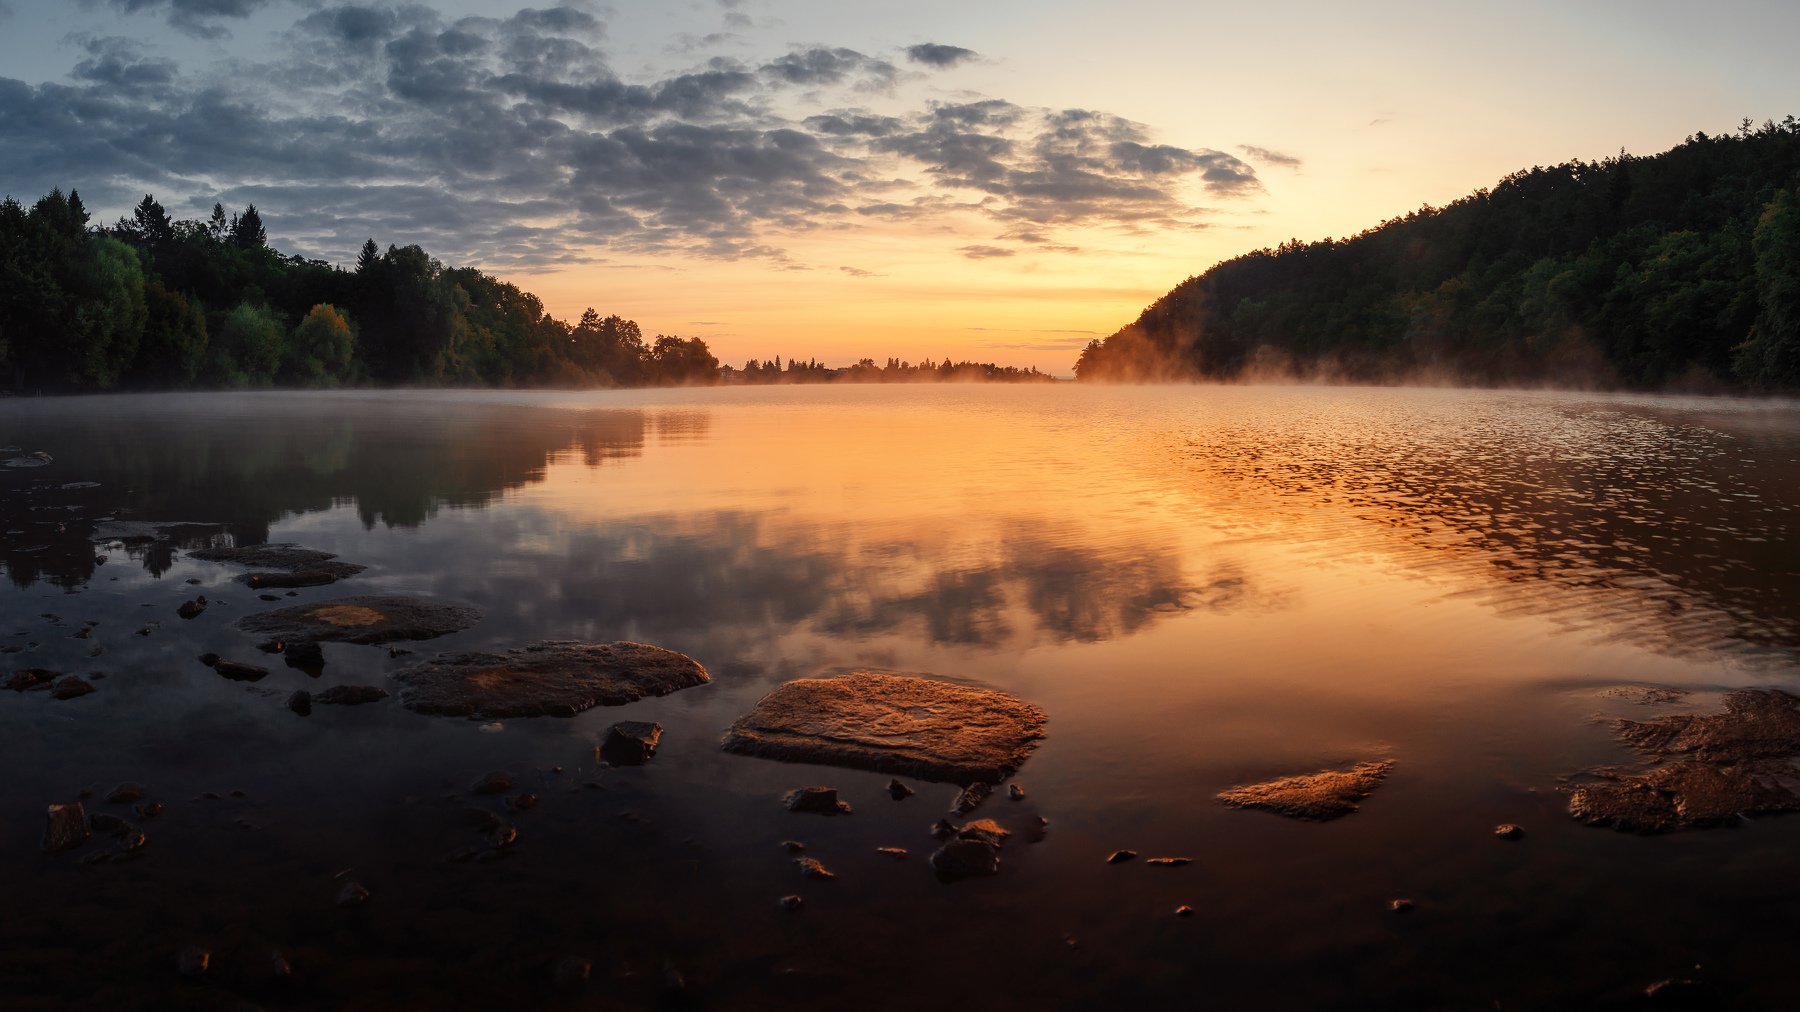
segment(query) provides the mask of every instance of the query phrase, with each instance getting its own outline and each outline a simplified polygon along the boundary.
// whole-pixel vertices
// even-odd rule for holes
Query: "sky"
[[[983,0],[867,4],[830,0],[566,0],[530,8],[509,0],[0,0],[0,190],[28,202],[55,186],[77,189],[103,224],[151,192],[178,218],[255,203],[276,248],[349,265],[363,241],[421,246],[451,266],[473,265],[540,295],[553,315],[573,321],[587,307],[636,319],[645,333],[704,338],[720,359],[976,359],[1067,374],[1084,343],[1117,330],[1172,286],[1222,260],[1287,240],[1349,235],[1427,204],[1442,205],[1530,165],[1660,152],[1692,135],[1800,113],[1799,5],[1771,2],[1413,3]]]

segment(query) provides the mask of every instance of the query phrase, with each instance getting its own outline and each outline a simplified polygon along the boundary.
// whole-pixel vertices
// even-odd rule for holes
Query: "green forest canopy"
[[[1789,390],[1800,386],[1800,123],[1791,117],[1755,129],[1747,119],[1732,137],[1696,134],[1666,153],[1525,169],[1440,209],[1427,206],[1348,238],[1285,243],[1228,260],[1184,282],[1147,308],[1132,325],[1087,346],[1076,366],[1078,379],[1126,381],[1310,377],[1369,383],[1429,379],[1486,384],[1541,383],[1606,387]]]
[[[716,382],[719,364],[700,339],[660,336],[646,342],[636,322],[588,310],[573,327],[550,317],[537,297],[472,268],[447,268],[415,245],[380,250],[371,238],[351,271],[273,250],[254,204],[231,217],[216,203],[209,221],[174,221],[150,194],[112,228],[92,229],[78,193],[53,190],[28,209],[9,197],[0,203],[0,374],[14,390],[70,391],[194,387],[336,386],[357,384],[606,386]]]

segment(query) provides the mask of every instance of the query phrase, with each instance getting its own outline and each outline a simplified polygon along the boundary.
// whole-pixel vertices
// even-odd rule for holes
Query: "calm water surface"
[[[0,441],[54,456],[51,466],[0,472],[8,584],[0,594],[0,663],[107,675],[81,700],[1,692],[0,1008],[193,1007],[897,1008],[966,1001],[996,1007],[1537,1008],[1635,1002],[1651,981],[1701,974],[1731,1008],[1783,1007],[1800,981],[1800,818],[1647,839],[1578,825],[1565,815],[1564,777],[1631,757],[1612,741],[1606,718],[1714,709],[1723,689],[1800,683],[1800,410],[1791,404],[1523,393],[1283,388],[807,388],[582,394],[403,393],[70,399],[0,403]],[[280,666],[254,685],[220,679],[196,655],[264,661],[234,620],[271,604],[186,550],[225,540],[298,542],[370,567],[301,601],[370,592],[423,595],[477,606],[485,620],[416,651],[506,648],[545,638],[638,639],[694,655],[716,681],[663,699],[483,729],[382,704],[293,715],[282,704],[293,689],[380,681],[412,659],[330,643],[322,679]],[[1041,842],[1010,841],[998,878],[941,884],[924,863],[954,788],[927,784],[903,803],[886,797],[886,776],[724,755],[722,729],[781,681],[849,667],[930,673],[1015,692],[1049,713],[1049,736],[1017,776],[1029,796],[981,810],[1016,830],[1049,819]],[[167,804],[141,861],[94,865],[37,851],[44,804],[138,780]],[[1395,770],[1356,816],[1316,825],[1215,804],[1220,789],[1378,757]],[[449,864],[443,856],[472,840],[461,795],[488,770],[507,770],[542,798],[505,861]],[[607,724],[626,717],[663,723],[663,750],[643,769],[596,771],[592,746]],[[88,543],[94,522],[106,518],[222,524],[156,544]],[[835,784],[857,814],[832,820],[783,811],[780,794],[804,783]],[[780,843],[793,838],[839,874],[828,884],[800,879]],[[1675,708],[1647,709],[1616,689],[1649,684],[1691,691]],[[183,982],[173,956],[190,944],[215,952],[207,982]],[[1185,868],[1105,863],[1119,847],[1195,859]],[[551,968],[567,955],[594,961],[585,987],[558,987]],[[364,882],[374,898],[353,911],[332,904],[344,877]],[[271,947],[294,964],[285,986],[262,979]],[[214,604],[190,622],[174,608],[198,592]],[[1490,836],[1501,821],[1527,827],[1517,844]]]

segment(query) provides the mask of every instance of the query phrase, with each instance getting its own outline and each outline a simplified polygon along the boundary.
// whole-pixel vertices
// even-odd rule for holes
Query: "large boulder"
[[[733,724],[722,741],[725,750],[765,758],[850,767],[957,784],[998,783],[1017,769],[1044,735],[1046,717],[1040,709],[1009,694],[924,677],[857,672],[836,677],[800,679],[786,683],[762,698],[751,712]]]
[[[479,620],[480,614],[474,608],[399,596],[361,596],[320,601],[246,616],[237,623],[241,630],[287,641],[336,641],[363,644],[377,644],[395,641],[429,639],[466,629]]]
[[[570,641],[550,641],[499,654],[470,652],[435,657],[395,673],[392,678],[402,686],[399,696],[402,705],[422,714],[478,718],[487,720],[534,716],[572,716],[597,705],[619,705],[711,682],[707,669],[688,656],[664,648],[631,642],[597,643]]]

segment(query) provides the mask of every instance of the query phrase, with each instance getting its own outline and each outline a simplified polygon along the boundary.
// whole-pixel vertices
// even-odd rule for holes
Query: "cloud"
[[[1269,149],[1250,145],[1240,145],[1238,149],[1254,160],[1283,167],[1297,169],[1302,165],[1302,159]]]
[[[840,266],[839,270],[853,277],[862,278],[881,276],[873,272],[865,269],[849,266]]]
[[[295,1],[295,20],[276,46],[216,63],[179,64],[124,38],[83,36],[66,79],[32,84],[0,77],[0,174],[18,193],[77,187],[104,219],[154,192],[173,214],[202,218],[215,201],[257,204],[281,248],[347,263],[365,238],[423,245],[448,262],[537,269],[622,257],[757,258],[798,270],[785,244],[818,229],[853,232],[896,222],[922,224],[962,242],[997,233],[994,243],[959,250],[976,260],[1038,249],[1074,253],[1057,235],[1065,226],[1106,227],[1138,232],[1199,228],[1197,199],[1238,200],[1260,189],[1251,164],[1212,148],[1168,143],[1143,125],[1100,111],[1035,108],[988,96],[929,102],[896,90],[874,111],[856,104],[869,89],[914,83],[885,61],[842,47],[805,46],[758,65],[715,56],[670,73],[622,75],[611,63],[604,23],[582,4],[456,18],[417,3]],[[91,0],[96,4],[213,21],[247,15],[277,0]]]
[[[905,51],[909,60],[936,68],[947,69],[978,58],[978,54],[971,50],[955,46],[931,43],[908,46]]]
[[[217,24],[220,19],[244,19],[259,10],[288,2],[288,0],[105,0],[109,5],[127,14],[147,12],[164,15],[171,26],[187,34],[206,39],[219,39],[228,36],[228,31]],[[91,6],[94,0],[86,0],[87,5]]]
[[[11,19],[14,15],[14,10],[12,4],[6,0],[0,0],[0,21],[5,21]]]

